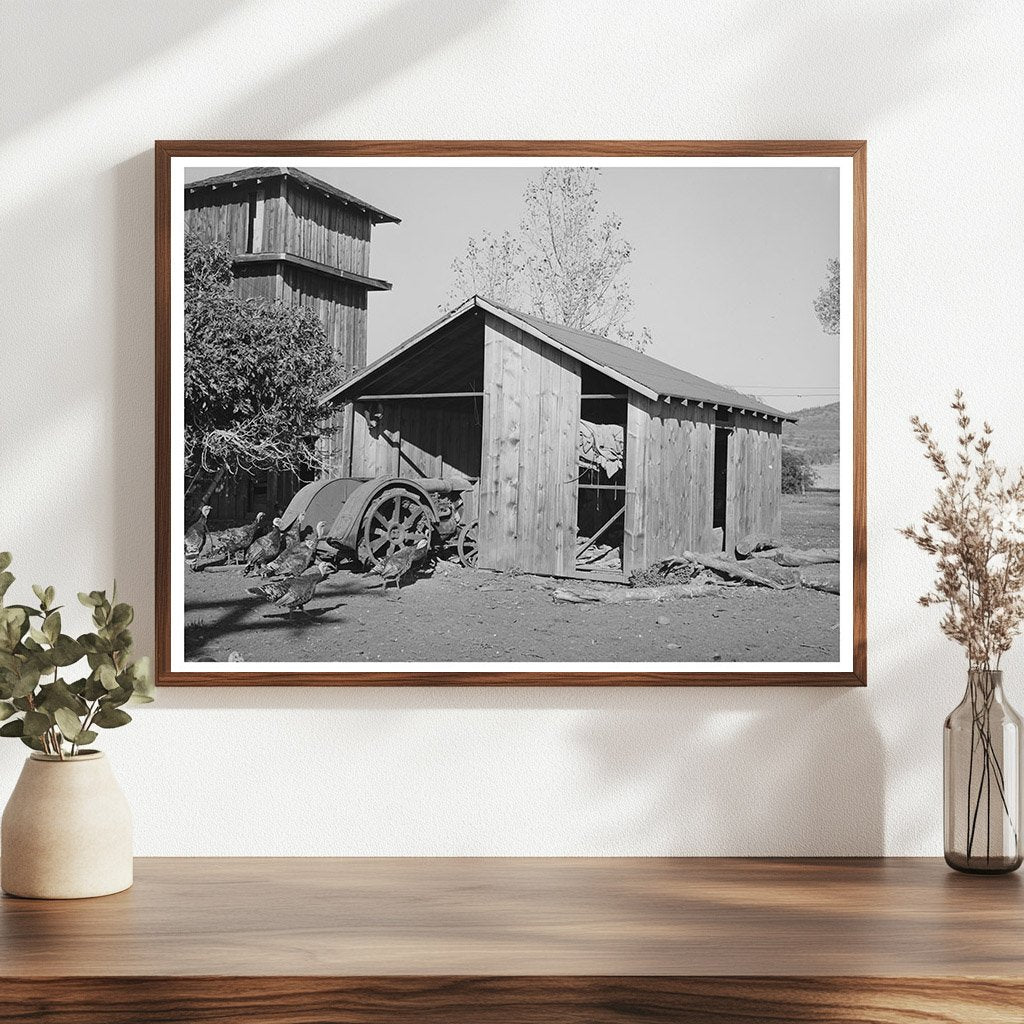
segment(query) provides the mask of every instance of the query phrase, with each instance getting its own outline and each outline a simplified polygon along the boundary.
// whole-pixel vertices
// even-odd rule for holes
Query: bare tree
[[[827,279],[813,303],[814,310],[826,335],[837,336],[840,332],[840,265],[838,259],[830,258],[827,262]]]
[[[473,294],[488,297],[513,307],[521,306],[522,292],[523,255],[521,243],[507,231],[497,238],[485,230],[479,239],[469,238],[464,256],[454,260],[451,266],[453,282],[446,297],[446,308],[450,308]]]
[[[599,206],[598,170],[591,168],[557,167],[545,169],[537,180],[530,182],[524,193],[524,211],[517,236],[507,232],[498,238],[485,231],[479,240],[470,238],[465,255],[452,263],[453,283],[445,302],[450,307],[472,293],[488,296],[553,322],[595,333],[643,352],[651,339],[646,327],[638,334],[630,327],[634,304],[624,273],[632,259],[633,247],[621,234],[621,219],[613,213],[602,216]]]

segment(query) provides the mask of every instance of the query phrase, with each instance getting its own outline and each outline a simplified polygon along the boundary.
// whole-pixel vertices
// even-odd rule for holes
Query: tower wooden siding
[[[372,221],[369,213],[285,176],[258,181],[233,183],[186,192],[185,227],[205,240],[225,244],[234,258],[235,291],[241,296],[305,306],[318,315],[336,358],[348,373],[358,371],[366,365],[367,317],[367,287],[317,269],[268,258],[276,254],[289,255],[341,271],[368,277]]]
[[[581,395],[581,363],[489,313],[484,322],[484,405],[482,443],[483,456],[479,493],[479,564],[483,567],[569,575],[574,572],[578,499],[578,441]]]
[[[327,185],[318,189],[316,180],[304,174],[303,181],[274,168],[245,177],[240,174],[187,185],[185,191],[184,227],[206,241],[224,244],[232,256],[235,292],[242,297],[267,302],[279,301],[311,310],[319,318],[336,360],[349,375],[366,366],[368,290],[389,289],[389,283],[369,278],[371,232],[375,222],[395,219],[388,214],[364,208],[355,197],[334,194]],[[303,482],[292,474],[269,473],[230,481],[212,500],[217,523],[247,521],[255,511],[283,507]],[[358,281],[344,275],[358,275]]]

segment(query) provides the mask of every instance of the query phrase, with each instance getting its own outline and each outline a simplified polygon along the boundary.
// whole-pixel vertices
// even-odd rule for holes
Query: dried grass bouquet
[[[900,531],[920,548],[935,557],[938,573],[933,589],[919,598],[920,605],[944,607],[941,631],[965,648],[970,670],[997,671],[1002,655],[1009,650],[1024,621],[1024,468],[1011,478],[1006,468],[995,463],[990,454],[992,427],[986,422],[979,433],[974,430],[961,391],[957,390],[951,406],[957,417],[958,441],[954,454],[948,456],[935,441],[931,426],[916,416],[911,419],[914,432],[941,478],[933,506],[923,514],[921,526],[909,526]]]

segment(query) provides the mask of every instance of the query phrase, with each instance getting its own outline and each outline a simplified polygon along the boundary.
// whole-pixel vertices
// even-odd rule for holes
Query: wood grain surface
[[[1015,1022],[1024,1020],[1024,889],[1019,875],[984,877],[955,874],[933,859],[313,859],[139,859],[133,890],[96,900],[49,902],[3,898],[0,907],[0,1020],[143,1024],[171,1020],[289,1024],[343,1021],[494,1022],[555,1021],[573,1024],[632,1021],[725,1022]]]
[[[157,628],[156,666],[158,685],[205,686],[432,686],[447,685],[500,686],[605,686],[866,685],[866,249],[866,143],[861,140],[211,140],[158,140],[155,144],[155,428],[156,446],[155,499],[156,508],[155,605]],[[172,158],[197,156],[282,159],[289,157],[374,156],[471,157],[575,156],[580,157],[851,157],[853,166],[853,663],[852,671],[810,672],[773,671],[769,663],[759,672],[473,672],[454,670],[450,673],[361,671],[355,672],[172,672],[170,662],[170,558],[177,549],[170,536],[170,391],[171,375],[170,300],[170,171]]]

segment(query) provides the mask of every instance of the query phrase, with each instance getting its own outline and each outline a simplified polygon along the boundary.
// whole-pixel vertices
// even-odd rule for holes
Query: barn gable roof
[[[325,403],[356,392],[362,381],[411,349],[459,316],[474,307],[483,309],[566,353],[577,357],[584,363],[651,399],[674,398],[729,407],[761,415],[795,422],[794,418],[750,396],[707,380],[597,335],[552,323],[512,309],[498,302],[478,296],[474,296],[455,310],[431,324],[336,388],[324,395],[321,401]]]
[[[235,185],[245,182],[281,177],[290,177],[305,186],[322,192],[345,203],[356,206],[367,212],[373,223],[401,223],[400,219],[318,178],[299,168],[289,167],[246,167],[238,170],[188,183],[185,189],[192,190],[207,188],[215,188],[222,185]]]

